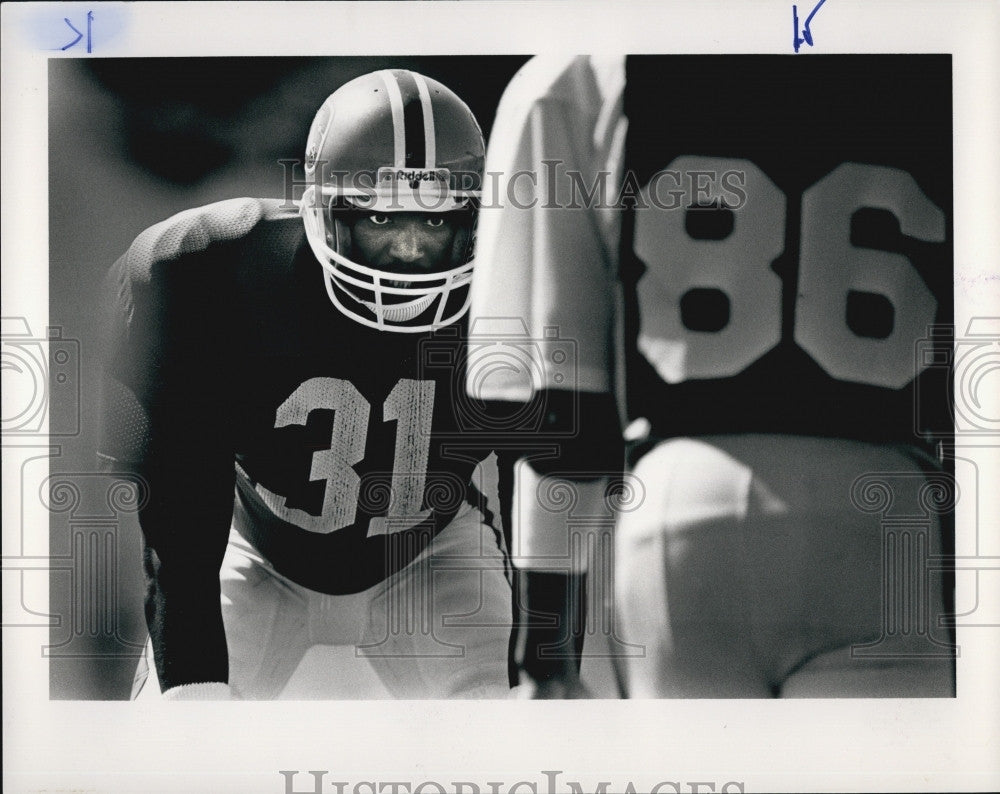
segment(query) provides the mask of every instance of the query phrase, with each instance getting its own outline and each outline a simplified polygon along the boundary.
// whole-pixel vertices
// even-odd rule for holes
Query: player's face
[[[367,215],[355,222],[352,231],[352,242],[357,259],[360,263],[373,268],[403,275],[439,272],[453,267],[452,252],[456,237],[461,232],[462,224],[454,216],[438,213],[398,212]]]

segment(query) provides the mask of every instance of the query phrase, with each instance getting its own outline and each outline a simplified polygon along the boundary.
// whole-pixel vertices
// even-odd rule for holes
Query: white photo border
[[[745,791],[1000,789],[1000,632],[997,627],[959,629],[958,697],[947,700],[472,702],[305,702],[185,704],[51,701],[47,661],[39,654],[48,630],[4,628],[4,790],[286,792],[282,770],[299,770],[294,790],[313,790],[308,770],[327,770],[324,791],[338,791],[332,781],[378,784],[435,781],[452,792],[456,781],[501,782],[505,793],[524,780],[547,792],[545,770],[560,770],[560,781],[612,781],[611,792],[631,781],[640,792],[660,781],[676,781],[683,790],[720,791],[727,782],[741,782]],[[548,52],[792,53],[791,3],[516,2],[114,3],[4,4],[2,10],[2,315],[27,317],[32,328],[45,328],[48,318],[47,62],[49,58],[218,55],[521,54]],[[996,189],[1000,175],[1000,5],[974,2],[886,2],[827,0],[813,25],[814,44],[797,57],[823,53],[952,53],[954,91],[955,322],[958,333],[974,318],[1000,316],[1000,204]],[[959,506],[958,533],[982,532],[979,553],[993,559],[993,570],[983,570],[981,596],[1000,594],[998,499],[995,489],[977,500],[979,522]],[[84,18],[91,9],[115,21],[90,55],[50,45],[52,24]],[[999,438],[988,437],[963,449],[979,468],[981,483],[1000,482]],[[4,438],[4,555],[8,554],[8,520],[21,499]],[[959,577],[957,603],[969,603],[968,579]],[[48,604],[45,587],[32,595],[32,604]],[[4,614],[11,593],[4,570]]]

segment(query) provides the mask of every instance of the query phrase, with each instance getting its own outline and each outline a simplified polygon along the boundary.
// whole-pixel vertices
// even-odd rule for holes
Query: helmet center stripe
[[[405,168],[427,168],[426,147],[425,134],[426,136],[424,105],[414,77],[410,72],[401,70],[394,73],[403,103],[405,140]]]

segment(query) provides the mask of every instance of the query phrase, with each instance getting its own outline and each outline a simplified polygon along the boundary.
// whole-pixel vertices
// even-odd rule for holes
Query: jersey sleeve
[[[487,153],[488,190],[480,213],[475,276],[472,287],[470,332],[474,341],[500,342],[530,369],[498,368],[485,380],[480,369],[469,370],[469,389],[482,399],[523,400],[534,390],[549,388],[603,393],[609,389],[612,360],[610,345],[620,214],[612,209],[620,167],[625,125],[621,110],[624,75],[624,60],[601,62],[582,57],[536,57],[515,76],[500,102]]]
[[[234,467],[224,388],[227,375],[226,336],[229,325],[221,295],[224,268],[208,266],[215,253],[209,242],[219,236],[202,215],[183,215],[143,232],[112,268],[106,281],[109,296],[107,345],[103,373],[102,428],[98,451],[105,467],[143,480],[149,497],[139,510],[146,581],[145,612],[162,689],[202,682],[227,682],[228,658],[220,605],[219,571],[227,542],[233,507]]]
[[[489,187],[480,216],[471,304],[467,385],[470,395],[484,404],[526,404],[525,411],[505,410],[513,425],[508,429],[525,441],[525,446],[552,450],[530,458],[547,473],[588,475],[620,466],[620,425],[614,397],[619,290],[617,279],[620,215],[616,208],[626,122],[622,114],[624,58],[536,57],[515,76],[500,102],[487,153]]]

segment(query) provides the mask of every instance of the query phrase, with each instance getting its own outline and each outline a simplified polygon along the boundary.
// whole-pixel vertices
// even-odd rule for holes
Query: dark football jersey
[[[500,104],[487,158],[487,172],[498,175],[497,200],[482,210],[471,316],[474,329],[491,316],[521,318],[529,341],[555,337],[573,353],[574,369],[553,365],[542,341],[535,365],[542,388],[618,393],[626,419],[647,418],[656,437],[745,432],[802,434],[915,444],[949,433],[948,325],[952,322],[951,64],[948,56],[700,56],[539,57],[519,71]],[[485,398],[517,399],[516,378],[500,379],[472,390]]]
[[[951,65],[949,56],[628,57],[623,107],[626,119],[624,204],[636,206],[623,217],[620,269],[625,296],[625,358],[628,416],[647,417],[659,436],[744,432],[775,432],[919,443],[927,433],[948,427],[947,370],[934,366],[938,330],[952,321]]]
[[[620,411],[599,411],[605,425],[644,418],[651,424],[650,444],[637,445],[633,459],[664,438],[713,434],[784,434],[918,445],[946,435],[950,426],[947,366],[952,305],[951,64],[949,56],[543,56],[523,66],[498,105],[485,168],[494,181],[481,214],[470,320],[474,343],[497,350],[490,377],[477,377],[470,359],[468,391],[480,398],[515,403],[541,398],[554,417],[546,422],[584,443],[555,442],[563,472],[597,470],[579,463],[581,446],[605,447],[606,470],[616,473],[623,464],[618,448],[599,441],[597,413],[586,419],[582,408],[614,393]],[[568,520],[540,512],[527,518],[515,511],[514,537],[532,549],[565,543]],[[549,612],[566,614],[565,583],[560,583],[548,605]],[[546,598],[538,579],[526,586],[528,602]],[[706,504],[718,496],[708,487],[689,496]],[[504,355],[526,363],[502,368]]]
[[[463,382],[459,369],[462,329],[454,326],[433,334],[388,333],[367,328],[342,315],[328,300],[320,266],[306,243],[301,217],[275,200],[237,199],[185,212],[143,232],[111,271],[116,308],[105,386],[105,419],[100,452],[149,481],[150,499],[139,515],[154,560],[146,559],[155,601],[170,634],[170,600],[184,610],[217,611],[218,572],[231,524],[283,574],[310,589],[333,594],[357,592],[372,586],[412,560],[465,503],[479,499],[469,477],[487,451],[463,441],[452,397]],[[219,678],[219,673],[200,678],[178,669],[164,685]]]

